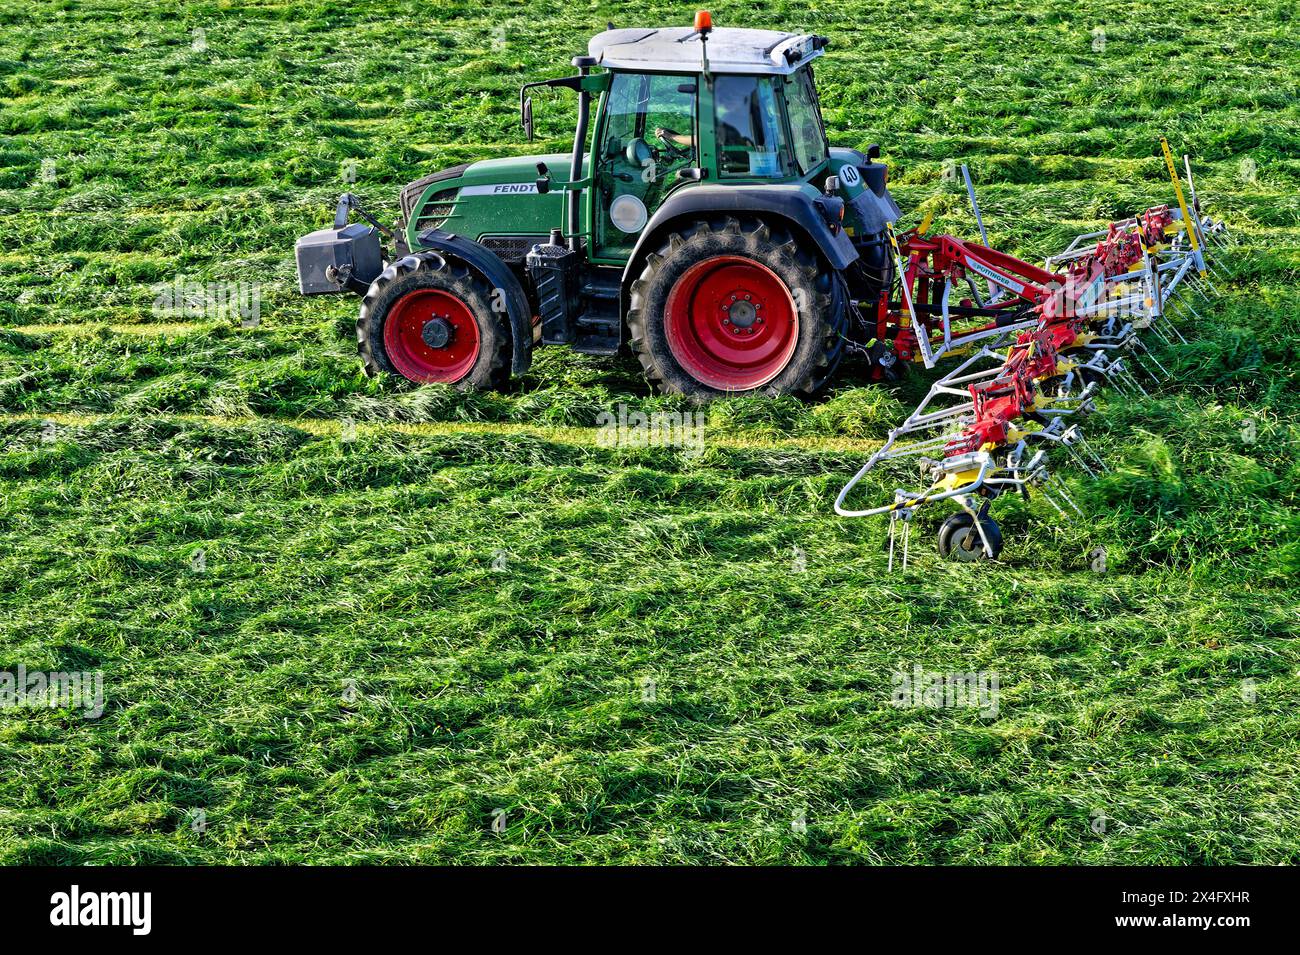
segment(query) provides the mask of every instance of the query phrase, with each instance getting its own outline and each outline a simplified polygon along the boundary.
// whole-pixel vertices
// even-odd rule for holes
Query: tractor
[[[573,75],[527,83],[520,91],[520,120],[527,139],[533,140],[532,90],[546,86],[576,93],[577,116],[572,153],[478,161],[443,169],[408,184],[400,193],[401,219],[386,228],[351,195],[341,197],[333,226],[302,237],[295,247],[301,293],[352,291],[363,296],[355,332],[366,372],[467,389],[498,388],[528,368],[535,348],[562,344],[586,354],[612,355],[630,346],[653,388],[701,402],[728,395],[813,395],[826,387],[848,351],[886,365],[895,358],[863,316],[885,305],[896,269],[890,249],[891,225],[899,216],[876,145],[864,151],[828,145],[812,67],[829,42],[822,36],[749,29],[715,28],[702,10],[691,28],[609,29],[590,40],[587,55],[573,57]]]

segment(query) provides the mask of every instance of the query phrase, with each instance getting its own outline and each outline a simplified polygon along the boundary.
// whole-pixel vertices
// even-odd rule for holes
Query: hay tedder
[[[1079,422],[1095,410],[1095,396],[1107,384],[1124,393],[1146,395],[1142,378],[1159,381],[1168,374],[1141,337],[1145,332],[1168,344],[1184,338],[1174,321],[1176,308],[1196,314],[1185,293],[1211,291],[1209,249],[1229,240],[1224,226],[1203,215],[1185,155],[1186,194],[1166,139],[1159,141],[1177,204],[1155,206],[1097,232],[1080,235],[1042,268],[953,236],[926,237],[924,226],[898,234],[888,230],[896,293],[881,297],[876,314],[878,339],[891,342],[894,357],[933,366],[946,355],[961,359],[933,384],[918,407],[840,491],[834,509],[844,517],[889,516],[889,564],[893,567],[897,525],[903,523],[902,563],[906,564],[912,518],[924,507],[948,501],[959,508],[939,526],[938,544],[940,555],[963,561],[997,558],[1003,546],[1001,530],[989,513],[991,502],[1003,493],[1040,494],[1063,516],[1078,508],[1049,462],[1049,451],[1094,476],[1106,466],[1086,443]],[[867,509],[850,509],[845,503],[868,472],[903,462],[918,465],[924,483],[917,490],[896,489],[892,501]],[[984,229],[968,170],[961,168],[981,235]]]

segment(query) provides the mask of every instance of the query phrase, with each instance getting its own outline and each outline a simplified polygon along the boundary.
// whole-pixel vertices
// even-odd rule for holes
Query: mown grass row
[[[412,421],[484,420],[589,426],[619,402],[640,411],[687,410],[686,402],[650,395],[633,359],[584,358],[556,349],[538,351],[535,366],[504,393],[459,393],[447,388],[407,389],[389,379],[366,379],[360,370],[346,321],[283,326],[271,320],[246,329],[229,320],[184,322],[141,336],[128,327],[87,324],[0,333],[0,412],[41,411],[300,416]],[[1287,418],[1297,411],[1294,361],[1300,291],[1276,277],[1291,268],[1288,258],[1249,245],[1226,253],[1225,276],[1215,275],[1221,297],[1211,302],[1189,291],[1173,311],[1188,341],[1168,345],[1149,335],[1163,366],[1172,374],[1166,388],[1234,406],[1251,416],[1257,403]],[[715,404],[709,414],[718,427],[742,428],[755,424],[796,432],[880,438],[924,392],[929,375],[915,373],[899,384],[872,382],[862,367],[848,362],[828,401],[806,405],[796,401],[732,400]]]

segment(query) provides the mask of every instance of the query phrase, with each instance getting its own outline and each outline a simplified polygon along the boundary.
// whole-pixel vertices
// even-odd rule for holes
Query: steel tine
[[[1159,363],[1150,347],[1140,338],[1135,336],[1133,340],[1135,348],[1141,352],[1146,357],[1157,364],[1163,371],[1163,366]]]
[[[1153,383],[1160,383],[1163,379],[1151,369],[1147,367],[1145,363],[1140,361],[1135,354],[1132,359],[1132,364],[1134,368],[1141,370],[1143,374],[1150,378]]]
[[[1063,483],[1057,475],[1053,474],[1050,478],[1054,484],[1058,493],[1062,496],[1063,500],[1076,512],[1080,518],[1084,517],[1083,512],[1079,509],[1066,489]]]
[[[1172,376],[1168,369],[1156,358],[1153,352],[1148,349],[1145,353],[1160,371],[1162,377],[1157,380],[1165,381],[1169,380]]]
[[[1154,321],[1148,328],[1167,345],[1172,345],[1172,342]]]
[[[1066,445],[1067,451],[1081,468],[1091,477],[1095,479],[1098,476],[1088,464],[1082,455],[1073,446]]]
[[[1164,381],[1170,379],[1170,372],[1159,361],[1151,350],[1143,343],[1138,342],[1146,359],[1147,359],[1158,368],[1161,374],[1157,375],[1149,369],[1146,369],[1155,381]]]
[[[974,527],[978,534],[983,545],[985,555],[992,560],[994,556],[991,545],[985,532],[983,522],[979,519],[979,515],[967,502],[964,506],[975,515],[974,520]]]
[[[1179,340],[1182,344],[1187,344],[1187,340],[1178,329],[1176,324],[1169,318],[1166,315],[1163,320],[1170,330]],[[1173,344],[1172,340],[1159,332],[1169,346]],[[1157,328],[1153,323],[1152,328]]]
[[[1078,445],[1081,450],[1087,453],[1102,473],[1109,473],[1110,469],[1105,463],[1103,459],[1095,452],[1084,438],[1081,435],[1078,439]]]
[[[1057,511],[1061,518],[1067,521],[1070,519],[1068,514],[1064,510],[1047,491],[1045,487],[1040,486],[1037,491],[1043,498],[1051,504],[1053,508]]]
[[[1183,344],[1188,344],[1188,342],[1181,332],[1173,322],[1169,320],[1165,320],[1168,322],[1170,328],[1179,341]]]
[[[890,518],[889,541],[887,573],[892,573],[894,560],[895,538],[895,531],[897,520],[897,512],[893,512]]]

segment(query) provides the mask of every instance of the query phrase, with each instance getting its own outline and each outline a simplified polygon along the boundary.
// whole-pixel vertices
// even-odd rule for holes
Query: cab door
[[[678,186],[677,171],[698,164],[697,82],[691,75],[618,73],[614,73],[593,150],[596,161],[592,215],[595,259],[626,260],[649,219],[672,189]]]

